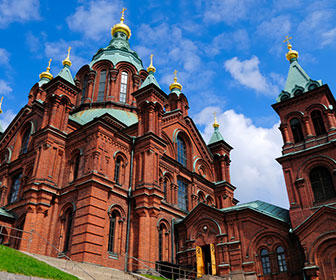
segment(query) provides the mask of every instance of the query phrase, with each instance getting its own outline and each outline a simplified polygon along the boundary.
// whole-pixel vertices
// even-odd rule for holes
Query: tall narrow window
[[[320,111],[318,110],[314,110],[311,114],[311,116],[313,123],[315,131],[316,136],[318,136],[326,133],[326,129],[325,128],[323,119]]]
[[[114,253],[114,245],[115,233],[116,221],[117,215],[116,211],[113,211],[110,217],[109,229],[108,242],[108,252]]]
[[[261,260],[263,272],[263,274],[269,274],[271,273],[271,269],[269,255],[267,250],[266,249],[262,249],[261,252]]]
[[[287,271],[287,267],[286,262],[285,255],[283,247],[279,246],[278,248],[277,246],[276,252],[277,256],[277,260],[279,271],[279,272],[283,272]]]
[[[312,188],[314,195],[315,201],[319,201],[324,200],[331,198],[336,197],[335,187],[334,186],[331,175],[329,171],[326,167],[320,166],[313,168],[310,172],[309,176]]]
[[[162,261],[163,259],[163,242],[164,226],[162,223],[159,228],[159,234],[158,238],[159,237],[158,242],[159,244],[158,243],[159,251],[159,261]]]
[[[20,187],[21,177],[22,174],[20,172],[20,174],[13,176],[12,180],[12,184],[11,191],[9,197],[9,203],[11,203],[15,202],[18,198],[19,191]]]
[[[302,130],[301,124],[298,118],[293,118],[292,120],[291,118],[290,124],[292,132],[294,138],[294,142],[296,143],[300,142],[304,140],[304,138]]]
[[[79,166],[80,160],[80,156],[81,155],[77,154],[74,159],[73,166],[73,180],[76,180],[78,176]]]
[[[167,178],[164,178],[163,185],[164,198],[165,202],[167,199]]]
[[[30,132],[31,128],[29,127],[30,128],[26,129],[25,133],[24,133],[22,138],[20,154],[23,154],[27,152],[30,136]]]
[[[182,209],[183,210],[187,211],[188,209],[188,198],[187,185],[184,181],[180,180],[178,180],[178,207]]]
[[[72,228],[73,212],[72,208],[70,208],[66,211],[65,218],[65,236],[64,243],[63,252],[67,252],[69,249],[70,241],[70,237]]]
[[[120,157],[117,157],[117,159],[115,165],[115,174],[114,179],[117,184],[120,184],[120,173],[121,161]]]
[[[188,165],[187,164],[187,160],[186,145],[184,141],[181,137],[178,136],[177,139],[177,149],[178,155],[177,159],[179,163],[180,163],[184,166]]]
[[[86,96],[86,92],[88,80],[88,76],[85,76],[83,83],[82,90],[81,103],[84,103]]]
[[[103,101],[104,99],[105,88],[106,80],[106,70],[102,70],[100,74],[99,87],[97,101]]]
[[[122,72],[121,78],[120,91],[120,96],[119,101],[123,103],[127,102],[126,101],[127,91],[127,84],[128,76],[127,72]]]

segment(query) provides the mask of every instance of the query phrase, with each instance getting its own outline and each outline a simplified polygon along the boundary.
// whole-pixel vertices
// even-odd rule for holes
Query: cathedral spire
[[[46,83],[53,79],[53,75],[50,72],[50,67],[52,59],[50,59],[47,67],[46,71],[43,72],[39,75],[40,79],[39,84],[41,86]]]
[[[150,57],[150,64],[148,68],[147,67],[147,71],[149,74],[145,80],[142,84],[140,88],[142,88],[150,84],[155,84],[159,89],[160,87],[154,75],[155,71],[156,73],[156,69],[153,65],[153,54],[151,54]]]
[[[70,69],[70,67],[72,64],[70,60],[70,53],[71,47],[68,48],[68,53],[66,58],[62,61],[63,67],[59,73],[58,72],[57,76],[61,77],[72,84],[75,85],[75,83],[72,76]]]
[[[125,24],[124,23],[124,12],[128,9],[124,8],[123,8],[121,12],[121,16],[122,15],[120,19],[120,23],[114,25],[111,29],[111,34],[113,38],[116,32],[121,32],[125,34],[126,34],[128,40],[131,36],[131,31],[129,27]]]
[[[219,130],[219,123],[217,121],[216,112],[212,113],[214,114],[214,121],[213,125],[214,129],[214,132],[208,144],[209,145],[220,141],[224,141],[224,139]]]
[[[286,57],[290,64],[286,82],[285,87],[281,92],[277,98],[277,102],[280,102],[290,98],[294,97],[303,93],[311,90],[322,85],[322,81],[318,80],[312,80],[309,76],[300,65],[297,60],[298,56],[298,52],[292,49],[292,45],[289,41],[293,37],[286,36],[285,42],[287,43],[288,52],[286,53]]]

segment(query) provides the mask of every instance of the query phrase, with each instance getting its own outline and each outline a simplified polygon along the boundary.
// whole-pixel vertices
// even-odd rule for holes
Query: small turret
[[[42,72],[39,76],[40,77],[39,86],[41,86],[46,83],[53,79],[53,75],[50,72],[50,67],[52,59],[50,59],[46,71]]]

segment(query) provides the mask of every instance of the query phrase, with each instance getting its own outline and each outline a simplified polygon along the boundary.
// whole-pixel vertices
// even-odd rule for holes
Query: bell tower
[[[336,180],[335,176],[336,172],[336,150],[334,145],[336,136],[335,100],[327,84],[323,86],[322,81],[312,80],[298,63],[298,52],[292,49],[288,36],[286,38],[288,50],[286,57],[290,64],[285,88],[280,94],[277,99],[277,103],[272,105],[273,109],[279,114],[281,123],[280,126],[284,144],[282,150],[282,156],[276,160],[282,165],[283,170],[290,204],[290,216],[293,229],[297,227],[313,214],[318,209],[326,205],[336,205]]]

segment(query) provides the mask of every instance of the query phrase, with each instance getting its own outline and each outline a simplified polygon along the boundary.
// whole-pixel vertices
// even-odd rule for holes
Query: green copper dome
[[[104,48],[99,49],[95,55],[94,55],[90,64],[90,68],[99,61],[104,60],[108,60],[112,62],[114,66],[118,63],[123,61],[124,62],[128,62],[135,66],[138,72],[144,69],[142,61],[139,57],[137,53],[131,49],[129,44],[128,39],[126,34],[122,32],[116,32],[113,37],[108,46]]]

